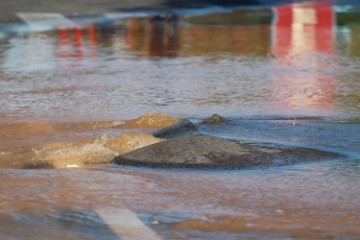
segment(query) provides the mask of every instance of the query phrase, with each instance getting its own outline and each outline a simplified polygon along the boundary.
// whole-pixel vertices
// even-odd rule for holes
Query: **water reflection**
[[[289,114],[291,119],[296,115],[360,115],[359,88],[360,24],[352,18],[347,20],[332,7],[291,5],[272,9],[236,10],[231,13],[194,17],[154,17],[119,20],[105,26],[94,23],[65,28],[60,26],[53,31],[37,33],[20,33],[6,36],[0,39],[0,161],[14,162],[13,153],[38,154],[34,145],[48,147],[40,158],[47,154],[60,159],[74,160],[70,153],[86,159],[87,153],[73,145],[66,148],[67,143],[81,144],[91,139],[105,140],[100,135],[107,134],[109,139],[123,130],[112,128],[118,125],[120,120],[142,115],[146,112],[163,112],[183,117],[208,115],[217,112],[224,115],[241,116],[239,120],[233,119],[231,124],[209,133],[226,137],[265,141],[359,153],[358,124],[307,123],[299,120],[294,126],[287,121],[257,121],[242,119],[243,115],[259,115]],[[157,170],[108,166],[96,166],[72,171],[58,170],[37,171],[0,169],[0,231],[6,237],[23,237],[24,230],[39,236],[66,236],[73,233],[80,237],[111,237],[111,232],[100,222],[81,222],[84,218],[96,221],[92,210],[103,207],[128,208],[138,212],[151,212],[157,216],[171,213],[179,217],[190,216],[212,220],[197,221],[160,225],[158,231],[166,232],[168,238],[185,237],[214,238],[213,229],[223,234],[219,239],[237,238],[246,232],[259,234],[260,238],[273,233],[274,238],[353,238],[359,235],[359,160],[342,161],[283,168],[226,172]],[[100,230],[95,232],[88,228]]]
[[[0,103],[5,106],[0,115],[40,116],[38,107],[47,99],[50,105],[46,107],[54,118],[71,118],[80,113],[79,105],[88,116],[94,115],[95,108],[99,113],[95,117],[104,116],[112,121],[122,114],[129,114],[129,109],[139,108],[138,112],[122,117],[126,119],[141,115],[149,109],[172,114],[193,114],[208,115],[216,111],[229,115],[250,114],[315,115],[359,115],[358,82],[358,67],[360,52],[355,50],[358,44],[357,37],[360,31],[355,12],[350,19],[344,12],[337,12],[335,7],[324,5],[304,5],[294,4],[266,9],[238,9],[228,13],[219,13],[201,16],[185,16],[165,15],[112,20],[104,25],[97,22],[67,26],[59,26],[53,31],[37,33],[20,33],[6,36],[1,39],[0,56],[2,85]],[[25,72],[30,80],[25,85],[22,79]],[[6,99],[16,99],[11,104]],[[21,91],[21,96],[14,93]],[[27,108],[27,115],[22,115]]]
[[[61,68],[83,68],[85,67],[92,68],[96,67],[97,51],[97,45],[96,32],[94,24],[89,24],[87,28],[83,29],[79,27],[73,29],[59,28],[58,31],[58,36],[56,50],[55,54]],[[70,62],[67,60],[71,59]]]
[[[233,55],[250,54],[265,56],[273,54],[282,62],[289,60],[289,56],[307,53],[315,53],[334,54],[336,45],[335,33],[336,23],[336,13],[333,6],[321,5],[304,5],[294,4],[268,9],[246,10],[242,9],[227,13],[212,14],[207,16],[185,17],[173,15],[136,18],[130,18],[119,21],[114,21],[105,26],[99,25],[95,22],[84,25],[73,24],[69,27],[57,27],[55,32],[31,33],[6,37],[5,53],[3,69],[10,69],[22,60],[17,57],[22,53],[27,60],[38,54],[39,49],[49,55],[41,57],[41,63],[62,62],[66,60],[76,68],[90,66],[79,62],[94,62],[97,57],[98,52],[103,52],[105,47],[112,47],[117,56],[121,56],[122,52],[135,52],[138,56],[155,57],[181,57],[206,55],[210,53],[228,53]],[[356,41],[350,41],[346,48],[352,48]],[[344,32],[357,31],[348,27],[338,35]],[[344,21],[338,29],[344,29]],[[30,65],[35,65],[33,61],[27,61]],[[120,40],[122,47],[118,48]],[[17,51],[16,55],[11,53]]]
[[[277,7],[274,9],[275,19],[273,26],[273,52],[276,57],[284,68],[295,69],[302,69],[303,71],[297,73],[292,76],[280,73],[278,77],[277,87],[274,88],[274,96],[280,103],[280,107],[291,108],[305,107],[312,110],[316,115],[316,111],[322,111],[326,109],[331,112],[335,100],[333,96],[337,91],[337,82],[331,74],[327,74],[324,70],[331,67],[335,63],[327,59],[334,51],[334,24],[335,14],[332,6],[317,5],[311,6],[291,5],[293,6]]]
[[[141,56],[156,57],[179,57],[200,56],[217,53],[219,54],[227,53],[232,55],[247,54],[254,54],[267,55],[270,44],[270,30],[268,25],[264,24],[259,25],[254,22],[251,26],[239,24],[225,25],[220,20],[220,24],[212,24],[211,20],[217,17],[224,20],[235,17],[241,13],[236,12],[231,14],[217,14],[204,19],[201,17],[196,17],[189,19],[184,19],[191,24],[184,22],[179,22],[177,18],[172,17],[168,18],[154,17],[149,20],[143,19],[130,19],[126,21],[127,36],[126,36],[128,49],[137,53]],[[265,14],[270,14],[267,10]],[[242,20],[243,16],[237,20]]]
[[[145,25],[141,23],[142,19],[129,19],[125,21],[126,29],[127,29],[126,38],[129,51],[135,51],[143,53],[144,56],[155,57],[177,57],[180,48],[179,44],[180,40],[178,27],[177,16],[171,16],[171,18],[155,17],[150,18],[150,24]]]

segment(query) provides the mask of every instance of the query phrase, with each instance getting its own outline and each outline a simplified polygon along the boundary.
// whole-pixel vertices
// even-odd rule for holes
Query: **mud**
[[[123,165],[136,165],[154,167],[174,167],[197,168],[215,168],[236,169],[257,166],[285,165],[303,162],[315,161],[338,158],[343,156],[339,154],[307,148],[288,147],[283,145],[277,145],[257,142],[239,141],[210,136],[200,135],[194,136],[185,136],[172,139],[154,144],[114,158],[115,163]]]

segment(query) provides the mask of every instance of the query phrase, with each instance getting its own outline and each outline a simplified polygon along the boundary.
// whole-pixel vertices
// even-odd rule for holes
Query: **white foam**
[[[79,168],[82,167],[76,164],[69,164],[64,167],[69,168]]]

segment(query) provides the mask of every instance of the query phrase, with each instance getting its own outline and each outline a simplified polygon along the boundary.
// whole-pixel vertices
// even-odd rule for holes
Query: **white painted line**
[[[29,25],[32,31],[46,31],[55,29],[60,27],[63,28],[73,28],[77,26],[77,24],[76,24],[61,14],[57,13],[23,13],[19,12],[21,13],[16,13],[16,15]]]
[[[161,240],[160,236],[150,228],[143,224],[141,220],[137,216],[135,213],[127,209],[99,209],[95,211],[99,214],[99,215],[104,221],[114,232],[120,239],[125,240]]]

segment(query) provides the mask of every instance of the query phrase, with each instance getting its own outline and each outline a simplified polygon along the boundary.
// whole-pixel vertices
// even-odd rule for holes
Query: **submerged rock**
[[[192,134],[196,132],[197,132],[197,128],[191,121],[187,120],[183,120],[183,121],[165,128],[159,130],[153,133],[153,136],[159,138],[165,138],[167,139],[179,136],[182,136]]]
[[[202,119],[202,123],[207,124],[217,124],[226,122],[226,120],[224,118],[217,114],[213,114],[213,115],[203,120]]]
[[[157,167],[174,167],[197,168],[215,168],[236,169],[255,166],[283,165],[311,161],[315,161],[336,158],[341,156],[340,154],[307,148],[302,148],[288,147],[280,145],[231,140],[217,137],[201,135],[187,136],[176,138],[151,145],[117,157],[113,161],[118,164]]]

